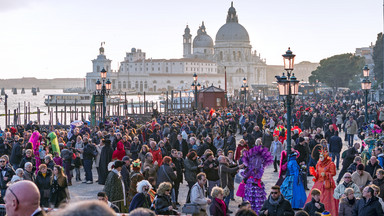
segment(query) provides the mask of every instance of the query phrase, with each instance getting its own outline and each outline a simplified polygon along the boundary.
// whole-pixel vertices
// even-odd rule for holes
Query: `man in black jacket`
[[[7,184],[10,180],[11,182],[12,177],[14,174],[12,168],[6,166],[6,162],[4,158],[0,158],[0,187],[1,193],[0,202],[3,203],[4,203],[3,200],[4,197],[7,189],[8,188]]]
[[[211,191],[214,186],[220,186],[220,180],[218,172],[219,163],[218,162],[214,157],[212,153],[209,153],[205,155],[207,159],[204,163],[204,165],[203,169],[206,174],[206,176],[208,180],[208,195],[211,199]]]
[[[173,148],[179,151],[182,151],[184,156],[186,156],[188,153],[189,148],[188,147],[188,143],[183,139],[181,134],[179,134],[177,135],[177,139],[173,144]]]
[[[334,162],[336,158],[336,166],[337,170],[339,170],[339,166],[340,154],[342,147],[342,141],[340,137],[338,135],[338,131],[335,131],[333,136],[329,138],[329,142],[328,140],[329,146],[330,155],[332,158],[333,163]]]
[[[368,186],[363,189],[363,198],[358,201],[354,207],[353,212],[353,216],[380,216],[384,215],[384,213],[382,209],[382,207],[377,197],[374,196],[374,190],[372,187]]]
[[[321,191],[317,189],[313,189],[311,192],[312,199],[310,202],[306,203],[304,207],[304,211],[308,213],[308,214],[312,216],[312,215],[316,215],[316,213],[317,213],[321,214],[325,209],[325,208],[324,204],[320,202],[321,192]]]
[[[231,131],[227,131],[227,136],[224,141],[224,151],[227,156],[229,150],[232,150],[234,153],[236,150],[236,139],[232,136],[232,132]]]
[[[295,214],[293,210],[289,201],[284,198],[280,191],[280,187],[276,185],[271,187],[271,194],[268,198],[264,203],[259,213],[260,216],[292,216]]]
[[[377,156],[372,156],[369,161],[367,165],[365,167],[365,171],[367,171],[372,177],[374,180],[376,177],[376,172],[378,169],[382,169],[382,168],[379,164],[379,162],[376,157]]]
[[[176,175],[177,177],[175,181],[173,186],[175,191],[175,199],[176,205],[179,205],[178,200],[179,191],[180,185],[183,181],[183,175],[184,163],[183,165],[182,159],[178,158],[178,152],[176,149],[172,149],[171,152],[171,157],[172,161],[175,166],[174,168],[176,171]]]
[[[358,149],[360,148],[360,144],[355,142],[354,147],[348,149],[345,153],[345,157],[341,157],[343,158],[342,169],[339,174],[337,181],[337,185],[338,184],[350,165],[353,163],[354,159],[358,154]],[[342,156],[344,154],[343,152]]]
[[[92,184],[93,182],[92,168],[93,158],[94,157],[97,155],[97,151],[94,143],[89,143],[87,138],[85,138],[86,142],[84,142],[83,157],[83,163],[85,174],[85,179],[83,182],[83,183]]]
[[[13,143],[11,156],[10,158],[10,162],[13,166],[13,167],[15,171],[18,167],[21,161],[23,156],[22,153],[22,149],[21,144],[23,141],[23,139],[19,139],[19,136],[16,135],[15,138],[15,142]]]

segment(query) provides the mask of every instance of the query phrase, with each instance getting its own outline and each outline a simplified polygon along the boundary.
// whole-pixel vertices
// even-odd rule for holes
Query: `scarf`
[[[215,197],[216,203],[217,201],[220,206],[223,212],[223,215],[226,215],[226,205],[224,201],[220,199],[216,198]]]
[[[273,200],[271,195],[269,198],[269,203],[274,206],[277,206],[280,202],[282,199],[282,197],[281,194],[277,200]]]
[[[347,188],[351,186],[353,182],[352,181],[348,183],[344,182],[343,181],[343,185],[346,187],[344,188]]]
[[[349,200],[347,197],[348,202],[350,205],[354,205],[354,204],[356,200],[355,196],[352,200]]]

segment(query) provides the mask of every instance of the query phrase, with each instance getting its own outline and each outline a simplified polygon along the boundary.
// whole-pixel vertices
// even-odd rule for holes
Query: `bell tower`
[[[187,25],[184,31],[183,40],[183,57],[186,58],[190,56],[191,56],[191,45],[192,45],[191,41],[192,35],[190,34],[190,30],[188,26],[189,25]]]

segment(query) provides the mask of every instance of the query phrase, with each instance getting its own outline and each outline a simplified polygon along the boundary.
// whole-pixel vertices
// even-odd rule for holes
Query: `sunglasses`
[[[0,163],[6,162],[4,161],[0,161]]]
[[[278,192],[271,192],[271,194],[278,194]]]
[[[348,176],[345,176],[347,177],[343,177],[346,178],[352,178]]]
[[[172,190],[166,190],[166,192],[170,192]]]

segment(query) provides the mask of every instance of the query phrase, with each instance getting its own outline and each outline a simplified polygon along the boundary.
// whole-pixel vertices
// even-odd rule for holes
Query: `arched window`
[[[128,81],[128,89],[131,89],[131,81]]]
[[[240,62],[242,58],[241,57],[241,53],[242,52],[238,51],[238,58],[237,58]]]
[[[167,84],[170,84],[172,82],[169,80],[167,80]]]
[[[144,89],[147,89],[148,87],[147,81],[145,81],[144,84]]]
[[[220,51],[219,61],[220,59],[222,62],[223,58],[223,53],[224,52]]]
[[[182,80],[181,79],[180,84],[183,84],[185,82]]]
[[[118,81],[118,89],[121,89],[121,81]]]
[[[139,84],[137,80],[135,83],[135,88],[138,89],[139,88]]]
[[[155,80],[154,79],[153,84],[156,84],[158,82]]]
[[[233,51],[233,59],[235,62],[237,58],[236,57],[236,53],[237,52]]]
[[[100,66],[97,66],[96,72],[100,72],[101,70],[100,71]]]
[[[126,81],[123,81],[123,88],[126,89]]]
[[[143,89],[143,81],[140,81],[140,90],[142,93]]]

